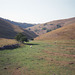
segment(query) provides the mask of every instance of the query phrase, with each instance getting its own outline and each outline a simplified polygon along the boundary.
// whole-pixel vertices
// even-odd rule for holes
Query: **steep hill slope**
[[[40,35],[51,31],[56,29],[67,25],[75,22],[75,17],[73,18],[65,19],[57,20],[49,22],[43,24],[39,24],[35,26],[27,28],[27,29],[32,31],[36,33],[38,35]]]
[[[15,25],[19,26],[23,28],[31,27],[37,24],[33,24],[25,23],[17,22],[6,19],[0,17],[2,19]]]
[[[11,39],[15,37],[17,33],[21,32],[25,34],[28,38],[32,38],[36,37],[36,34],[27,30],[20,27],[12,24],[2,19],[0,19],[0,38],[7,38]]]
[[[73,24],[70,24],[61,28],[57,29],[42,35],[34,39],[37,40],[70,40],[70,39],[74,40],[75,38],[75,23],[71,23]]]

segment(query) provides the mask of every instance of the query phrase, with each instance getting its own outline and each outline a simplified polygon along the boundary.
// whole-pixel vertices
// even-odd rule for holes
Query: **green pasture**
[[[75,40],[67,40],[65,41],[33,41],[29,42],[25,45],[22,47],[14,49],[4,50],[0,50],[0,75],[75,75]],[[32,48],[30,48],[30,45],[32,45]]]

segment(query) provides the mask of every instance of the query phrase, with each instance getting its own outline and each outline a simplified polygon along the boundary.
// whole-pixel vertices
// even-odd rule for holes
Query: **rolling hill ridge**
[[[44,34],[48,32],[50,32],[57,29],[62,27],[65,26],[66,26],[75,22],[75,17],[66,19],[56,20],[42,24],[39,24],[32,27],[26,28],[29,30],[34,32],[38,35]]]
[[[37,24],[33,24],[25,23],[17,22],[6,19],[0,17],[2,19],[6,21],[11,23],[12,24],[19,26],[22,28],[32,27],[33,26]]]
[[[34,32],[30,31],[29,31],[18,26],[14,25],[9,22],[6,21],[2,19],[0,19],[0,38],[4,38],[13,39],[16,35],[16,34],[21,32],[25,34],[29,39],[32,38],[36,37],[37,36]]]
[[[71,23],[73,24],[70,24],[66,26],[60,28],[47,33],[43,34],[36,38],[34,39],[37,40],[75,40],[75,23]]]

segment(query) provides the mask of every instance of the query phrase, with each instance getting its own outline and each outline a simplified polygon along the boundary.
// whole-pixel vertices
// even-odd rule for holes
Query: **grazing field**
[[[68,40],[62,41],[62,40],[60,41],[34,41],[27,43],[28,44],[24,46],[19,48],[6,50],[0,51],[0,75],[75,75],[75,40]],[[30,45],[32,45],[32,48],[30,48]]]

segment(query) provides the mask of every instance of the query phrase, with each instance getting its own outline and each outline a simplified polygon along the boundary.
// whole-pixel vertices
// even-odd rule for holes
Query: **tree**
[[[18,33],[15,38],[17,41],[24,43],[24,41],[28,42],[28,40],[26,36],[22,33]]]
[[[20,40],[23,44],[25,42],[23,41],[28,42],[28,39],[24,36],[20,38]]]

